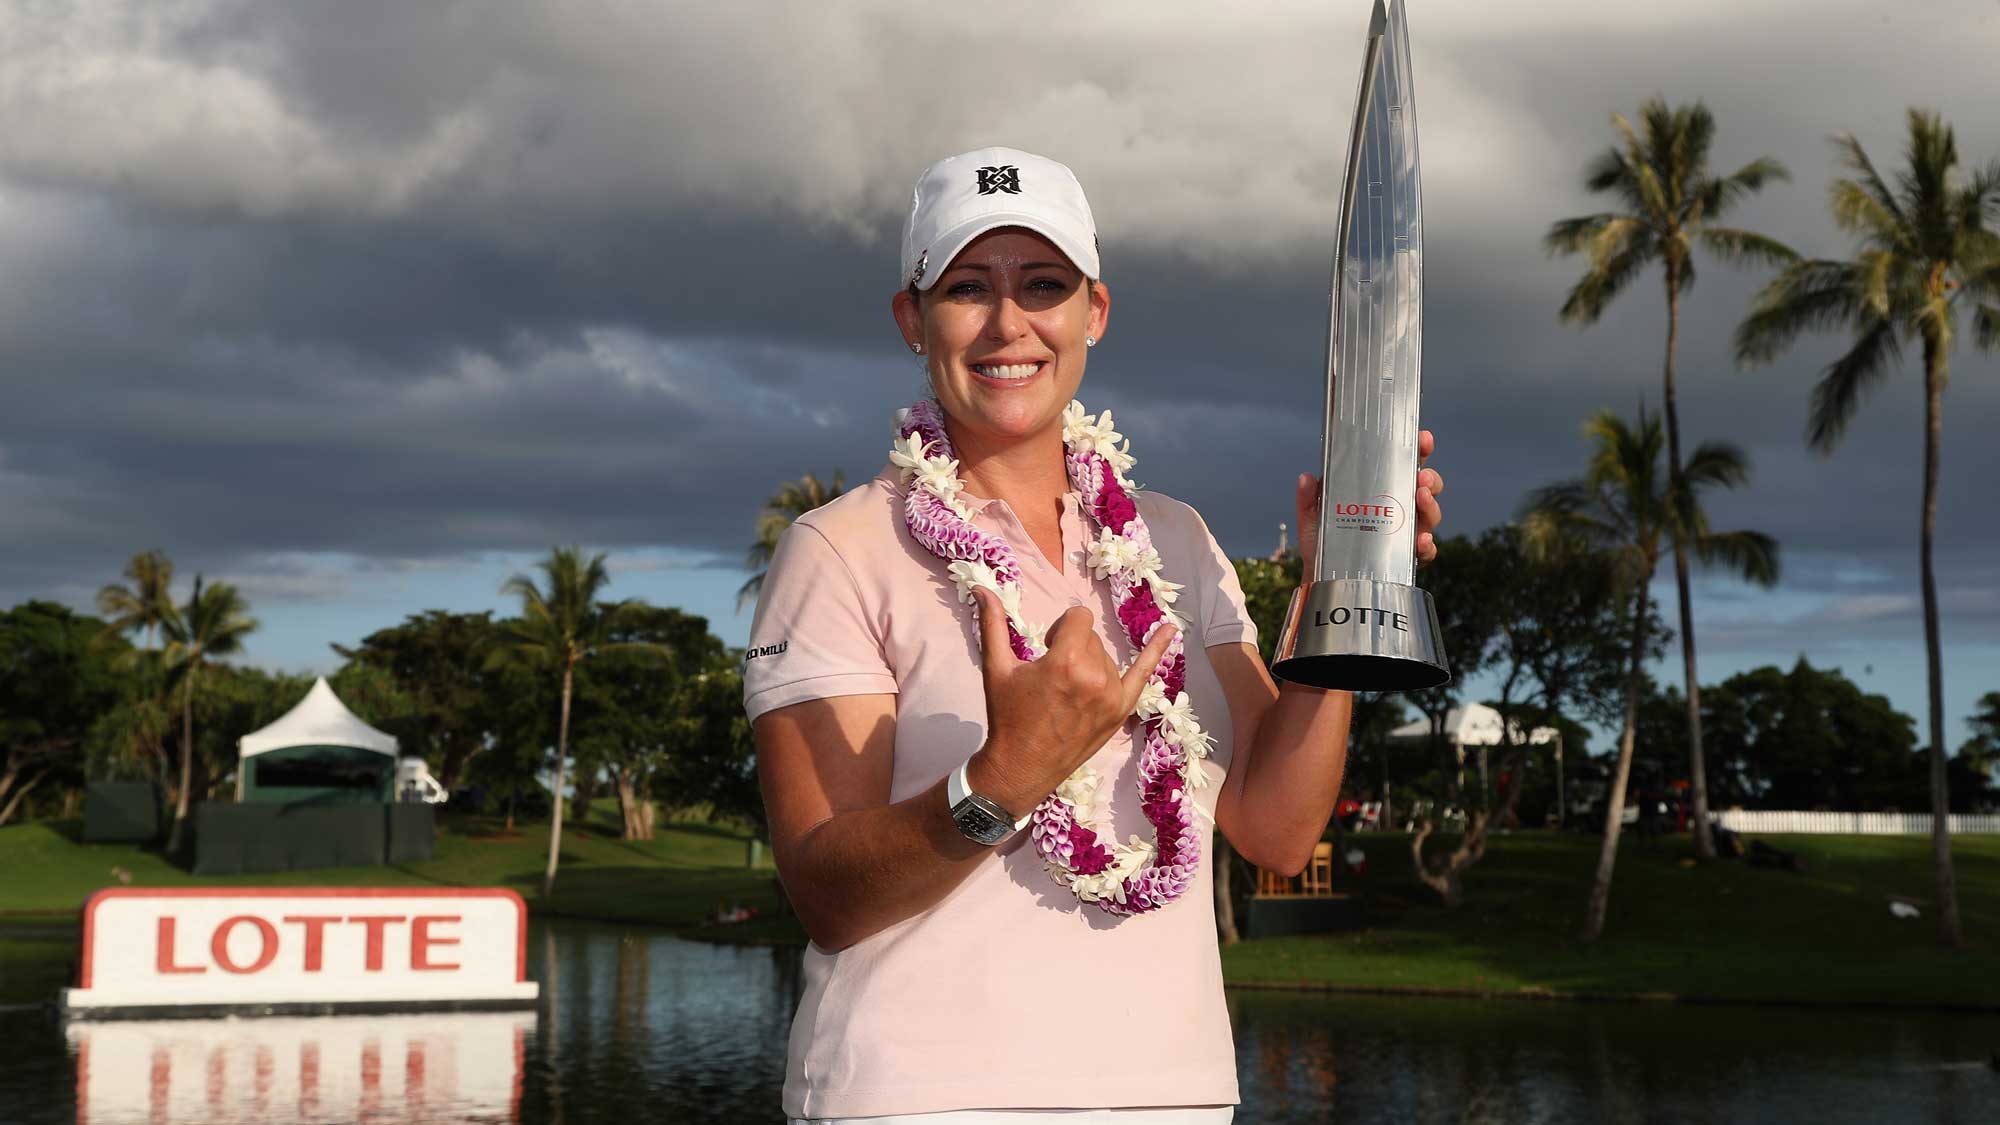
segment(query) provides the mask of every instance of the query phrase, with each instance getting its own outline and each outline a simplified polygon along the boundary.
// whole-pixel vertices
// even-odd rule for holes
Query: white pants
[[[791,1119],[790,1125],[1055,1125],[1053,1118],[1063,1118],[1061,1125],[1229,1125],[1234,1119],[1234,1106],[1214,1107],[1137,1107],[1102,1109],[978,1109],[880,1116],[837,1118]]]

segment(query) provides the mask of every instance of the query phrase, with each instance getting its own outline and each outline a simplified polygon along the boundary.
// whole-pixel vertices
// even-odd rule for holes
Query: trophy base
[[[1279,639],[1272,670],[1278,678],[1319,688],[1377,692],[1411,691],[1442,685],[1451,679],[1433,602],[1427,591],[1411,585],[1360,579],[1338,579],[1315,582],[1295,590]]]

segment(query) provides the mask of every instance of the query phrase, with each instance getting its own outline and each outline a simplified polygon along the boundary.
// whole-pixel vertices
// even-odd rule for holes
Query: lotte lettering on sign
[[[84,908],[84,940],[77,987],[65,991],[63,1007],[74,1018],[183,1014],[522,1007],[534,1003],[539,987],[525,978],[526,909],[517,893],[500,888],[112,888],[93,895]]]

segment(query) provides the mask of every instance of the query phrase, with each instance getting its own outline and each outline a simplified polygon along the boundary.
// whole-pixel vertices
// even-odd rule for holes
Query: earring
[[[920,355],[923,353],[923,347],[921,343],[911,343],[910,346],[913,353]]]
[[[1094,347],[1097,342],[1096,338],[1092,336],[1086,336],[1086,347]]]

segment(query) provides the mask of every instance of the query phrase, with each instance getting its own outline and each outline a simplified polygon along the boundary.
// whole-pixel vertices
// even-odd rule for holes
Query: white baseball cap
[[[918,179],[902,239],[900,284],[928,290],[960,251],[976,237],[997,227],[1015,226],[1026,228],[1047,237],[1090,280],[1102,276],[1094,219],[1080,183],[1068,167],[1053,160],[1013,148],[989,147],[951,156],[932,164]]]

